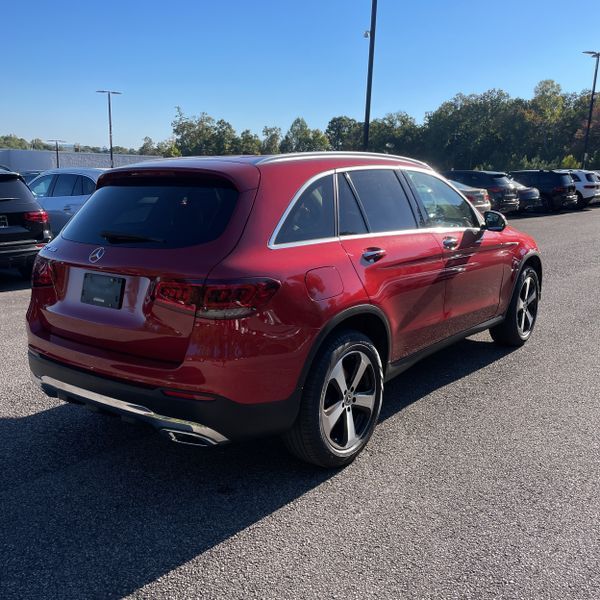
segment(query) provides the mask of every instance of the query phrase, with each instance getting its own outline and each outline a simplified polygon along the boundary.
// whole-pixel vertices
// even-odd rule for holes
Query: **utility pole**
[[[598,66],[600,57],[600,52],[590,51],[582,52],[591,56],[596,59],[592,90],[590,102],[589,112],[587,125],[584,146],[584,151],[582,164],[582,168],[585,169],[588,157],[588,144],[592,118],[593,114],[594,97],[598,70]]]
[[[103,93],[107,94],[108,102],[108,110],[109,132],[109,138],[110,160],[110,165],[112,169],[114,166],[113,153],[112,130],[112,123],[111,100],[111,95],[121,95],[122,92],[110,90],[97,90],[97,93]]]
[[[59,143],[66,143],[66,141],[64,140],[53,139],[49,139],[48,142],[54,142],[55,144],[56,164],[56,168],[60,168],[59,157]]]
[[[375,43],[377,9],[377,0],[372,0],[371,22],[370,30],[365,32],[365,37],[369,37],[369,56],[367,82],[364,130],[364,134],[363,147],[364,151],[368,151],[369,139],[370,115],[373,66]]]

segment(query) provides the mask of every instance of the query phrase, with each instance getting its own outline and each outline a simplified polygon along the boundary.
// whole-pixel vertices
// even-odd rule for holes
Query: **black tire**
[[[517,347],[522,346],[530,338],[537,319],[540,294],[540,287],[538,274],[532,267],[526,266],[522,271],[520,275],[503,322],[494,327],[490,328],[490,334],[495,342],[502,345]]]
[[[368,337],[354,330],[345,330],[337,333],[327,340],[314,361],[305,384],[298,416],[291,430],[284,434],[283,439],[289,451],[302,460],[326,468],[340,468],[352,462],[369,441],[378,420],[383,396],[383,370],[378,351]],[[350,437],[352,428],[356,437]],[[372,407],[366,406],[372,400]],[[362,375],[357,376],[362,368]],[[352,384],[356,381],[356,389]]]
[[[584,199],[581,193],[580,192],[576,192],[577,198],[576,208],[580,210],[582,210],[586,208],[589,203],[589,200]]]

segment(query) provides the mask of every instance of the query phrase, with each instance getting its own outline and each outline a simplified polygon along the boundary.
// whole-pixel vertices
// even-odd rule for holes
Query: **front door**
[[[499,304],[501,287],[504,275],[511,269],[511,254],[502,233],[482,230],[475,209],[445,182],[434,175],[420,171],[405,170],[405,174],[415,194],[422,204],[443,257],[446,286],[444,304],[444,318],[450,335],[463,332],[496,316]]]

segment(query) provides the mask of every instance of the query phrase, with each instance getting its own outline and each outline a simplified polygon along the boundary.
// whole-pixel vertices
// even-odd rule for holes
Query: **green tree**
[[[261,139],[256,135],[247,129],[241,132],[240,136],[236,139],[236,143],[234,149],[236,154],[249,155],[256,155],[261,154]]]
[[[318,129],[310,129],[303,118],[298,117],[293,122],[283,139],[280,145],[281,152],[285,153],[298,152],[321,151],[330,149],[329,141],[324,133]]]
[[[276,154],[280,153],[280,145],[282,137],[282,133],[280,127],[273,127],[265,126],[262,131],[263,137],[261,144],[260,153],[267,155]]]
[[[328,124],[325,133],[328,139],[330,145],[333,150],[344,151],[361,150],[363,124],[350,117],[344,116],[339,116],[331,119]]]
[[[151,137],[147,136],[143,138],[143,142],[139,149],[138,149],[137,153],[141,155],[155,155],[160,154],[157,149]]]
[[[24,138],[20,138],[13,134],[6,135],[0,136],[0,148],[17,149],[29,149],[29,143]]]

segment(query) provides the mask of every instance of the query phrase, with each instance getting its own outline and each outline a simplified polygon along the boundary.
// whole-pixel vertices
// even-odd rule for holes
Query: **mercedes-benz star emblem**
[[[92,263],[96,263],[97,262],[102,258],[105,253],[105,249],[103,247],[99,247],[94,250],[93,250],[89,256],[88,260]]]

